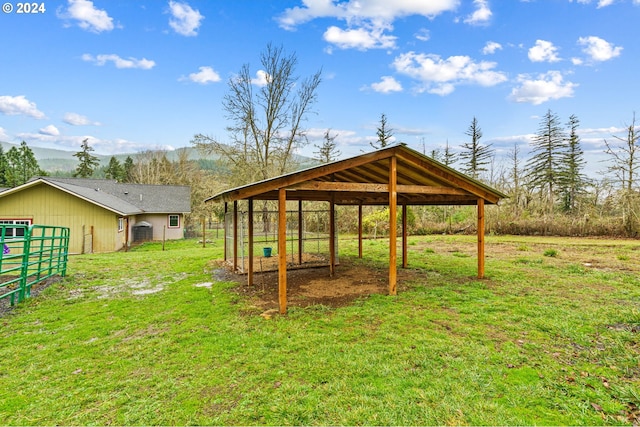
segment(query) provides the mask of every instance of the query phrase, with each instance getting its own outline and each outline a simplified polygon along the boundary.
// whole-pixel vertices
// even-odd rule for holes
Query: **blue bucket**
[[[270,247],[264,247],[263,249],[263,253],[264,257],[271,257],[272,253],[272,248]]]

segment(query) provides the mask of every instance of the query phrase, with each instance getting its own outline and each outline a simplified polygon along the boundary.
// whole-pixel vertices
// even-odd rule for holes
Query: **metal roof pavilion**
[[[252,221],[253,200],[278,200],[279,303],[281,313],[286,313],[286,201],[299,201],[300,212],[302,201],[325,201],[330,203],[330,232],[334,234],[334,205],[359,205],[359,225],[360,256],[362,256],[362,205],[381,205],[389,207],[390,214],[389,294],[396,295],[396,252],[397,228],[396,223],[397,207],[401,205],[403,222],[402,233],[402,266],[407,267],[406,207],[410,205],[478,205],[478,278],[484,277],[484,204],[495,204],[506,195],[402,144],[396,144],[362,155],[317,166],[227,190],[208,198],[206,202],[224,202],[226,211],[228,202],[233,202],[234,216],[234,246],[237,238],[237,201],[247,199],[249,208],[248,220]],[[248,234],[250,243],[248,283],[252,285],[253,277],[252,235]],[[332,250],[330,264],[330,274],[334,272],[335,256]],[[234,252],[234,267],[236,264],[236,256]]]

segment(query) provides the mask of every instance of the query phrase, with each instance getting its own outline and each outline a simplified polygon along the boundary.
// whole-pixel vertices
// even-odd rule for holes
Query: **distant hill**
[[[33,153],[41,169],[50,174],[60,173],[73,172],[78,164],[78,160],[74,155],[77,151],[69,151],[29,146]],[[215,155],[204,156],[196,149],[190,147],[186,147],[166,152],[167,159],[171,161],[176,161],[181,152],[186,151],[190,160],[199,160],[202,167],[206,167],[214,163],[220,157]],[[112,156],[115,157],[119,162],[123,163],[127,157],[131,157],[135,161],[141,153],[128,153],[113,155],[101,155],[93,153],[100,161],[100,166],[107,166]],[[305,168],[317,164],[313,159],[303,156],[297,156],[301,168]],[[13,147],[19,148],[19,145],[4,142],[0,141],[4,154]]]

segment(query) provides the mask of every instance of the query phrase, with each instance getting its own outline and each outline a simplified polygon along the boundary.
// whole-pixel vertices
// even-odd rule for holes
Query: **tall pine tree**
[[[315,159],[323,163],[329,163],[335,161],[340,156],[341,152],[337,148],[337,144],[335,143],[335,139],[338,135],[337,134],[333,135],[330,134],[330,129],[327,129],[324,134],[324,138],[321,145],[313,145],[319,150],[313,154],[317,154],[316,155]]]
[[[133,159],[129,156],[128,155],[124,162],[123,167],[123,182],[133,182],[134,166],[134,164]]]
[[[586,164],[577,131],[579,124],[579,120],[576,115],[571,115],[567,124],[569,132],[567,143],[566,151],[563,155],[563,169],[560,183],[562,187],[562,207],[565,212],[575,213],[577,209],[577,201],[580,195],[584,194],[589,181],[583,171]]]
[[[0,144],[0,187],[4,187],[8,185],[8,183],[5,176],[6,176],[7,166],[7,160],[2,146]]]
[[[393,133],[393,129],[388,127],[386,114],[382,113],[380,119],[380,124],[376,131],[377,139],[376,143],[369,142],[374,149],[378,149],[386,147],[392,143]]]
[[[85,138],[82,143],[81,150],[73,155],[79,159],[79,163],[73,176],[76,177],[87,178],[91,176],[95,170],[99,165],[99,159],[90,153],[95,150],[88,145],[88,138]]]
[[[42,176],[47,174],[40,168],[33,152],[28,146],[25,141],[22,141],[19,147],[11,147],[5,156],[6,160],[5,180],[7,185],[11,187],[22,185],[35,176]]]
[[[463,151],[460,152],[459,159],[463,166],[462,172],[470,176],[475,179],[479,178],[481,173],[487,171],[487,166],[491,161],[493,155],[493,151],[490,144],[485,146],[479,142],[483,135],[478,123],[477,118],[473,117],[471,124],[465,134],[471,137],[470,141],[462,145]]]
[[[563,162],[566,158],[566,139],[564,130],[557,115],[549,109],[542,119],[537,132],[532,141],[532,154],[525,167],[528,184],[533,190],[538,190],[548,213],[552,213],[558,190],[557,185],[562,179],[564,168]]]
[[[119,182],[123,182],[125,173],[124,172],[124,168],[116,158],[112,156],[107,167],[105,175],[107,179],[113,179]]]

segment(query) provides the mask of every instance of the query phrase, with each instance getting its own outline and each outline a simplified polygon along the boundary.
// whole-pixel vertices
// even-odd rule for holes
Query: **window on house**
[[[169,215],[169,228],[176,228],[180,226],[180,219],[179,215]]]
[[[118,231],[121,232],[124,230],[124,218],[120,217],[119,219],[118,217]]]
[[[15,238],[24,237],[25,233],[25,228],[19,227],[20,228],[9,227],[5,227],[5,238]],[[33,223],[31,219],[0,219],[0,225],[24,225],[29,226]]]

